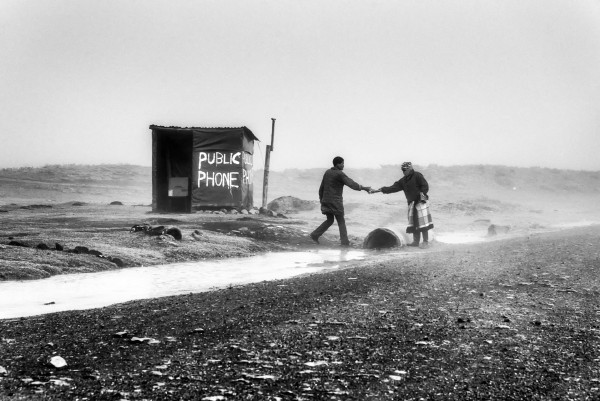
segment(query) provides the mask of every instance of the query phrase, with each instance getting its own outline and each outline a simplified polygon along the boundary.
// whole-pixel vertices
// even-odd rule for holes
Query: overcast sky
[[[171,126],[248,126],[262,142],[255,148],[255,166],[261,166],[271,133],[271,118],[276,118],[275,147],[270,160],[272,169],[327,167],[336,154],[345,157],[347,167],[377,167],[409,160],[418,165],[495,164],[593,170],[600,170],[600,1],[596,0],[472,0],[287,1],[73,0],[1,0],[0,5],[0,167],[41,166],[47,164],[93,164],[110,163],[151,165],[151,124]]]

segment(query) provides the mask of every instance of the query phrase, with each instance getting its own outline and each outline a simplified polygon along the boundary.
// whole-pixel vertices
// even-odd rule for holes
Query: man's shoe
[[[310,238],[316,243],[319,244],[319,237],[316,236],[312,234],[310,234]]]
[[[421,243],[421,245],[419,245],[419,248],[422,249],[427,249],[429,247],[429,243],[425,241],[426,242]]]
[[[412,247],[419,247],[419,243],[417,242],[413,242],[408,244],[407,245],[407,246]]]

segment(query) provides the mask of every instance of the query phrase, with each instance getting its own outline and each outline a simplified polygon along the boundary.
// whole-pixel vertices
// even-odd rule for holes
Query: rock
[[[148,227],[150,228],[146,230],[146,234],[153,236],[157,236],[162,235],[165,233],[165,227],[161,225],[162,226]]]
[[[123,205],[123,203],[119,201],[114,201],[109,204],[111,205]]]
[[[75,253],[85,254],[89,253],[89,248],[84,246],[76,246],[74,249]]]
[[[174,245],[178,245],[174,242],[175,240],[175,238],[168,234],[162,234],[164,235],[157,236],[156,239],[158,241],[163,241]]]
[[[510,230],[510,226],[497,225],[493,224],[488,227],[488,236],[494,236],[498,234],[505,234]]]
[[[40,243],[35,247],[38,249],[42,250],[46,250],[50,249],[49,246],[44,243]]]
[[[177,227],[171,227],[166,230],[166,234],[171,235],[174,239],[178,240],[182,240],[183,236],[181,230]]]
[[[73,201],[72,206],[84,206],[87,204],[83,202],[74,202]]]
[[[245,215],[249,214],[248,210],[244,209],[243,208],[240,212],[240,213]]]
[[[267,208],[281,214],[282,213],[290,214],[295,213],[302,211],[310,211],[315,209],[319,206],[319,202],[315,201],[308,201],[297,198],[290,196],[284,196],[275,199],[268,204]]]
[[[63,368],[67,366],[67,362],[61,357],[59,356],[55,356],[50,359],[49,363],[56,368]]]
[[[365,238],[363,242],[363,248],[368,249],[380,249],[385,248],[400,247],[406,245],[404,238],[401,234],[397,234],[394,230],[387,228],[377,228],[369,233]]]
[[[149,228],[150,230],[150,225],[146,224],[136,224],[130,228],[130,232],[146,232]]]
[[[63,251],[64,249],[64,248],[61,244],[57,243],[55,243],[55,250],[59,251]]]
[[[15,246],[25,247],[29,247],[30,246],[21,242],[12,240],[12,241],[9,242],[8,245]]]
[[[0,366],[0,376],[7,376],[8,372],[3,366]]]
[[[88,253],[91,255],[93,255],[99,257],[104,257],[104,254],[103,256],[102,252],[92,249],[90,249]]]
[[[125,267],[125,263],[119,258],[115,257],[108,257],[107,259],[111,262],[118,266],[119,267]]]

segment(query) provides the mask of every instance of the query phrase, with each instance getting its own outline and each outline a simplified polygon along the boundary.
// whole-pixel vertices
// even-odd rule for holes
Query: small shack
[[[235,208],[251,208],[253,204],[253,185],[252,174],[254,141],[258,140],[251,130],[246,127],[229,128],[169,127],[150,125],[152,132],[152,210],[162,212],[189,212],[200,209]]]

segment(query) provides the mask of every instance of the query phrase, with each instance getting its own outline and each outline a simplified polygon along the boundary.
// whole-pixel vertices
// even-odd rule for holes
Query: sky
[[[152,164],[150,124],[186,127],[248,127],[262,141],[255,146],[255,168],[262,166],[275,117],[275,143],[270,159],[270,169],[329,167],[334,156],[344,156],[347,168],[377,167],[409,161],[421,166],[486,164],[600,171],[600,1],[596,0],[301,0],[198,0],[194,1],[172,0],[1,0],[0,9],[0,168],[41,166],[49,164]]]

